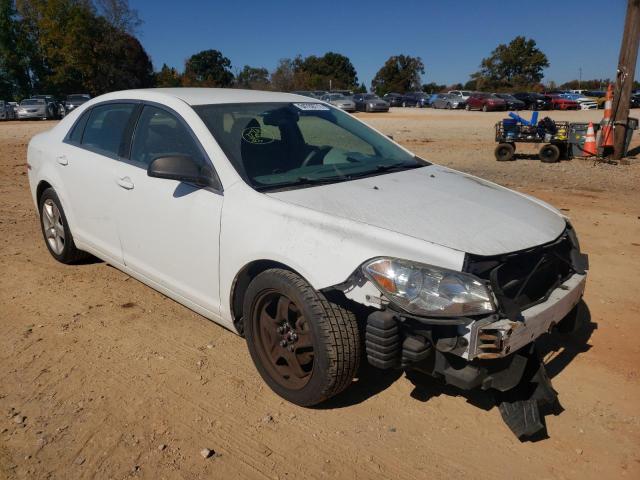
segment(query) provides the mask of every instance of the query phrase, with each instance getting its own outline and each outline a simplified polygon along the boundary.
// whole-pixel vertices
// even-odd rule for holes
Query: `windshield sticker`
[[[331,109],[325,105],[318,103],[293,103],[294,106],[301,110],[306,111],[328,111]]]
[[[250,127],[243,130],[242,135],[243,141],[253,144],[259,144],[257,145],[267,144],[272,142],[276,139],[263,135],[262,129],[259,127]]]

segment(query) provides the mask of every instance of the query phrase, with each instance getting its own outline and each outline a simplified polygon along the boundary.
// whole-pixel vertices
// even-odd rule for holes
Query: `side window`
[[[68,139],[71,143],[80,144],[82,139],[83,133],[90,114],[92,110],[89,110],[85,112],[75,124],[72,131],[69,136]]]
[[[188,155],[202,165],[206,164],[203,154],[190,133],[183,124],[172,114],[162,109],[147,105],[143,109],[138,121],[133,141],[131,153],[131,160],[147,166],[156,158],[164,156],[179,155]]]
[[[92,109],[82,136],[82,145],[90,148],[99,150],[106,153],[116,155],[120,154],[124,133],[129,121],[131,114],[135,108],[135,104],[107,104],[97,106]]]

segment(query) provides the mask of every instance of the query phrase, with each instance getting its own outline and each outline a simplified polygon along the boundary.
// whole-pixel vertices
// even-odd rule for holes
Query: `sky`
[[[329,50],[348,56],[357,71],[359,80],[368,86],[377,71],[391,55],[404,54],[421,57],[425,66],[424,83],[434,82],[443,84],[464,83],[498,44],[508,42],[520,34],[534,39],[549,59],[550,67],[544,70],[544,82],[554,81],[559,84],[579,77],[582,68],[582,79],[614,78],[623,28],[626,0],[576,0],[548,1],[494,0],[423,1],[405,0],[398,2],[372,0],[307,2],[285,0],[257,1],[129,0],[144,22],[137,33],[157,70],[165,63],[182,71],[185,61],[190,55],[206,49],[217,49],[230,59],[235,74],[245,65],[273,70],[280,58],[323,54]]]

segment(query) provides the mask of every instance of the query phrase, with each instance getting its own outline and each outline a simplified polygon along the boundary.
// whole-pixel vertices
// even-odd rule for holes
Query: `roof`
[[[132,98],[137,93],[145,93],[145,97],[151,94],[157,94],[177,98],[191,105],[215,104],[220,103],[244,103],[267,102],[303,102],[318,101],[307,97],[288,93],[253,90],[222,88],[155,88],[153,89],[129,90],[118,92],[113,92],[110,97]]]

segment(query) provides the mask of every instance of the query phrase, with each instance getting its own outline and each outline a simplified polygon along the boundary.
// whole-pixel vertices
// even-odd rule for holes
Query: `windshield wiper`
[[[304,176],[300,176],[295,181],[285,182],[255,186],[255,189],[259,191],[292,187],[308,185],[317,185],[326,184],[349,180],[352,179],[348,176],[334,176],[318,178],[313,178]]]

